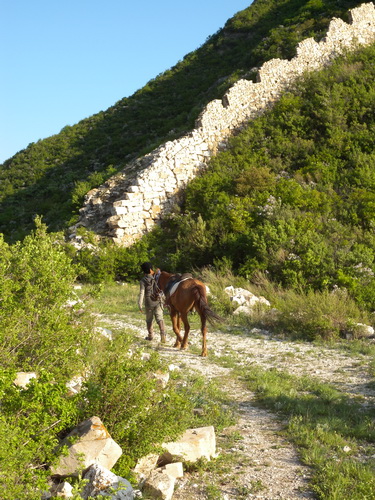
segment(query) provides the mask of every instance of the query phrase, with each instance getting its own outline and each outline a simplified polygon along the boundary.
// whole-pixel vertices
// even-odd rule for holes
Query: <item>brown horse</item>
[[[188,338],[190,327],[188,320],[188,313],[195,309],[199,314],[201,321],[202,343],[202,349],[201,356],[207,356],[207,345],[206,340],[207,330],[206,326],[207,320],[211,322],[220,319],[218,315],[211,310],[208,304],[207,299],[206,287],[203,282],[191,277],[180,281],[176,290],[171,296],[167,297],[166,303],[169,307],[173,330],[177,337],[174,347],[184,349],[188,348]],[[167,287],[177,276],[161,270],[157,277],[159,288],[164,292]],[[180,320],[182,320],[184,327],[184,336],[182,339]]]

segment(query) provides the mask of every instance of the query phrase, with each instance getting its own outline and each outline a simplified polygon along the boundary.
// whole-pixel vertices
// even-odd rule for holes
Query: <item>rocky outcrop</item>
[[[253,119],[271,107],[276,100],[304,73],[321,69],[346,50],[352,50],[371,43],[375,40],[375,11],[373,3],[366,3],[350,11],[350,25],[335,17],[331,22],[326,36],[320,43],[310,38],[299,43],[296,56],[290,60],[273,59],[265,63],[259,70],[257,83],[243,79],[236,82],[223,98],[210,102],[203,111],[197,121],[195,129],[179,139],[167,142],[148,154],[127,164],[121,172],[96,189],[91,190],[86,196],[78,224],[71,228],[73,241],[77,227],[84,226],[101,235],[112,237],[115,242],[121,245],[129,246],[151,229],[171,208],[178,200],[180,191],[202,170],[206,167],[208,161],[217,151],[226,147],[227,139]]]
[[[232,313],[236,315],[240,314],[251,315],[255,309],[260,307],[265,308],[269,308],[271,305],[269,301],[262,296],[258,297],[249,291],[242,288],[236,288],[232,286],[227,286],[224,290],[230,298],[231,302],[239,306]]]

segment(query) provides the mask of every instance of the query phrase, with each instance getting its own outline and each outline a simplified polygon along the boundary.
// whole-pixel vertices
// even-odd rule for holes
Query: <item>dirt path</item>
[[[245,388],[241,381],[233,377],[230,369],[224,368],[215,362],[215,358],[230,356],[240,365],[256,364],[264,368],[273,367],[299,376],[307,375],[335,385],[342,391],[361,401],[365,405],[374,404],[375,393],[367,387],[369,379],[364,367],[368,357],[359,355],[354,358],[334,350],[301,343],[272,339],[266,332],[254,331],[250,334],[233,335],[233,333],[211,332],[208,338],[209,355],[206,359],[189,351],[180,351],[171,347],[175,339],[169,334],[167,346],[160,346],[157,336],[151,343],[167,361],[182,370],[200,373],[207,378],[220,380],[220,386],[238,406],[240,417],[238,423],[217,436],[218,453],[234,454],[231,470],[220,476],[220,496],[225,500],[240,499],[287,500],[309,498],[314,498],[308,486],[310,470],[301,463],[295,448],[280,435],[281,425],[270,412],[256,406],[254,394]],[[204,492],[210,481],[210,474],[185,474],[175,491],[173,500],[191,500],[207,498]],[[133,324],[120,317],[107,321],[108,328],[121,327],[129,329],[141,340],[145,335],[144,323]],[[189,337],[190,345],[200,347],[201,341],[200,332],[192,330]],[[230,448],[221,449],[221,444],[231,435],[241,436]]]

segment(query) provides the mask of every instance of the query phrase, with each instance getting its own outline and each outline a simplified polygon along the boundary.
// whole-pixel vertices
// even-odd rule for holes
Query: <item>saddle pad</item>
[[[188,278],[185,278],[179,281],[173,285],[169,293],[170,298],[175,292],[180,284],[184,281],[188,279],[193,279],[190,277],[186,277]]]

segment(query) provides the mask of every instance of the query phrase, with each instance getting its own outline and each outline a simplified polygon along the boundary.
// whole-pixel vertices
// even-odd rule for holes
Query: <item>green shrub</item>
[[[1,298],[0,321],[0,458],[1,464],[0,497],[5,500],[16,498],[22,500],[39,499],[43,489],[47,489],[48,466],[55,458],[54,451],[60,433],[65,433],[79,422],[82,405],[77,404],[76,398],[68,396],[66,384],[70,377],[82,372],[90,356],[91,346],[91,327],[86,324],[86,315],[78,311],[82,304],[68,304],[72,299],[77,300],[72,290],[77,271],[65,253],[61,234],[47,234],[46,227],[37,217],[35,230],[21,242],[10,246],[0,239],[0,282]],[[32,380],[25,389],[13,385],[17,371],[34,371],[38,378]]]
[[[2,292],[2,302],[0,312],[0,359],[3,367],[14,367],[22,371],[40,369],[44,368],[63,377],[82,366],[82,356],[90,344],[90,333],[84,330],[82,322],[78,321],[77,310],[81,304],[69,305],[69,301],[74,300],[73,286],[76,275],[76,271],[63,249],[62,241],[59,235],[47,234],[45,225],[37,218],[36,230],[23,241],[9,247],[1,240],[2,252],[0,263],[0,285]],[[77,349],[81,349],[81,357],[77,353]]]
[[[366,321],[366,317],[345,290],[338,289],[333,292],[324,291],[320,292],[310,290],[306,292],[302,290],[297,291],[289,290],[281,293],[270,298],[272,304],[277,310],[268,320],[270,326],[292,338],[308,340],[334,340],[352,330],[353,322]]]
[[[94,415],[101,415],[104,423],[114,439],[123,448],[123,454],[116,466],[116,471],[120,474],[128,475],[131,467],[135,465],[135,460],[155,449],[155,445],[167,439],[172,439],[185,430],[189,421],[192,417],[192,403],[170,388],[163,390],[154,375],[164,369],[155,353],[146,361],[141,358],[142,351],[134,351],[131,347],[131,340],[129,336],[118,334],[114,341],[108,344],[105,354],[96,358],[91,369],[92,373],[87,382],[82,395],[85,401],[85,412],[88,417]]]
[[[48,466],[56,459],[54,451],[58,441],[59,432],[65,432],[78,423],[80,410],[75,397],[68,397],[66,388],[64,383],[57,383],[52,374],[45,371],[40,371],[38,379],[33,379],[28,385],[26,389],[16,387],[13,383],[15,372],[0,369],[0,398],[1,402],[0,417],[0,458],[1,466],[0,497],[4,500],[40,500],[42,490],[48,490],[47,480],[49,475]]]
[[[80,273],[78,277],[80,281],[93,284],[106,283],[114,282],[116,280],[129,281],[138,278],[141,263],[150,260],[149,246],[146,241],[140,241],[130,248],[121,247],[115,244],[110,240],[106,240],[98,241],[98,238],[92,232],[85,231],[82,235],[85,242],[84,246],[78,251],[68,244],[65,248],[68,254],[79,267]]]

